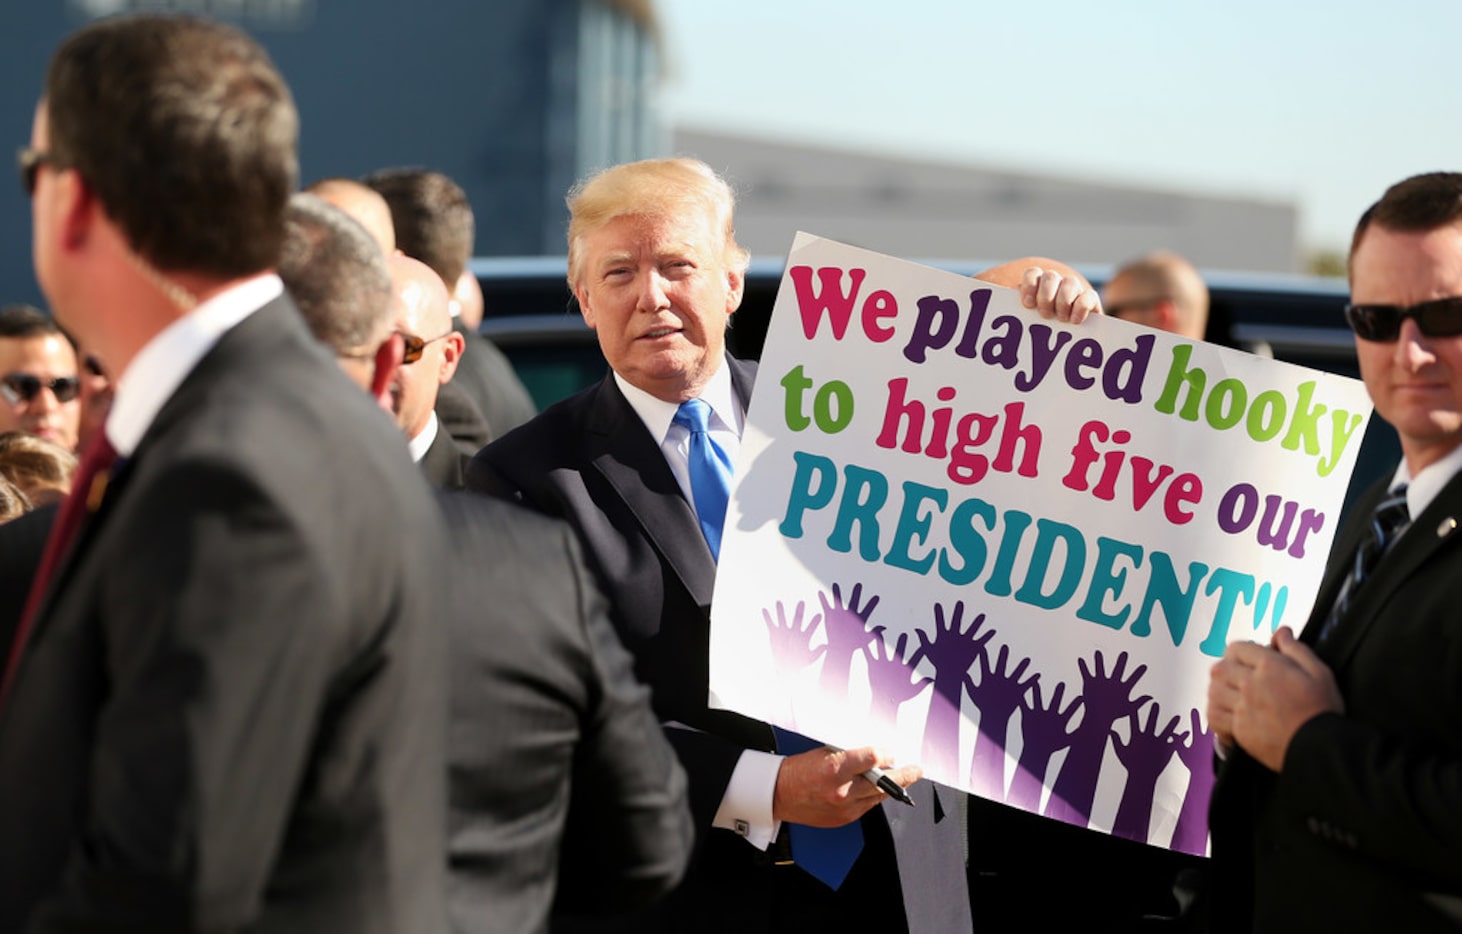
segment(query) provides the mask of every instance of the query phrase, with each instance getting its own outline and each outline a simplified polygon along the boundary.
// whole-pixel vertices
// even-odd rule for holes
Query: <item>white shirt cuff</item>
[[[747,842],[761,850],[766,850],[776,838],[781,823],[772,818],[772,806],[778,772],[784,757],[778,755],[745,749],[739,758],[713,821],[712,827],[729,830],[745,838]]]

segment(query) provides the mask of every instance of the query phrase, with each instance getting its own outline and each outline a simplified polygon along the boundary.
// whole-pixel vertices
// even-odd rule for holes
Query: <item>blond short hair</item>
[[[702,161],[688,158],[645,160],[617,165],[587,177],[572,188],[566,199],[570,214],[568,232],[568,282],[572,291],[577,289],[584,261],[582,241],[587,234],[622,216],[672,217],[693,210],[706,210],[712,221],[712,228],[724,233],[723,258],[728,266],[743,274],[749,262],[749,253],[736,243],[734,232],[734,194],[729,184]]]

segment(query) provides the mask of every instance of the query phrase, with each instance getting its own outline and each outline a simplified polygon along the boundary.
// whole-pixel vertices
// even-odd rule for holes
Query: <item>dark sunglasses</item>
[[[455,332],[449,331],[434,338],[426,339],[397,330],[397,334],[402,337],[404,344],[404,354],[402,360],[402,365],[412,364],[420,359],[427,345],[443,339]]]
[[[20,175],[20,182],[27,197],[33,197],[35,191],[39,170],[43,165],[60,166],[55,157],[50,153],[28,147],[21,147],[17,153],[17,162]]]
[[[37,397],[43,387],[49,388],[60,404],[70,402],[78,396],[80,388],[80,380],[77,376],[61,377],[45,380],[31,374],[15,372],[0,377],[0,392],[10,404],[17,405],[23,402],[28,403]]]
[[[1407,307],[1392,305],[1350,304],[1345,307],[1346,320],[1356,335],[1368,341],[1389,342],[1398,339],[1403,321],[1408,317],[1414,320],[1422,334],[1429,337],[1448,337],[1462,334],[1462,296],[1455,296],[1421,303]]]

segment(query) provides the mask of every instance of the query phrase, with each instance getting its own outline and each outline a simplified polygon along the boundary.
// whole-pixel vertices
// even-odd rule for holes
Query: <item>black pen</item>
[[[898,801],[911,807],[915,806],[915,802],[908,794],[905,789],[880,768],[874,767],[862,773],[862,777],[872,783],[883,792]]]
[[[881,769],[876,766],[860,774],[863,778],[894,799],[911,807],[915,806],[915,802],[899,784]],[[838,747],[828,746],[827,748],[840,752],[845,751]]]

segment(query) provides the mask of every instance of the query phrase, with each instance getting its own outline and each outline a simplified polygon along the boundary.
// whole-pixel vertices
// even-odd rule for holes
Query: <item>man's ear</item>
[[[1175,332],[1178,327],[1178,316],[1175,304],[1172,299],[1163,299],[1153,306],[1153,312],[1155,319],[1153,325],[1164,331]]]
[[[441,367],[439,373],[439,383],[445,383],[451,380],[458,366],[465,348],[465,340],[460,333],[453,331],[442,339],[443,349]]]
[[[375,369],[370,384],[370,393],[388,414],[392,413],[390,387],[404,355],[404,341],[399,333],[393,332],[378,347],[374,356]]]
[[[596,325],[594,315],[588,300],[587,289],[577,285],[574,290],[574,294],[582,316],[587,326],[592,329],[596,329]]]
[[[745,271],[737,268],[730,268],[727,272],[729,290],[728,303],[728,315],[738,310],[744,297]]]

